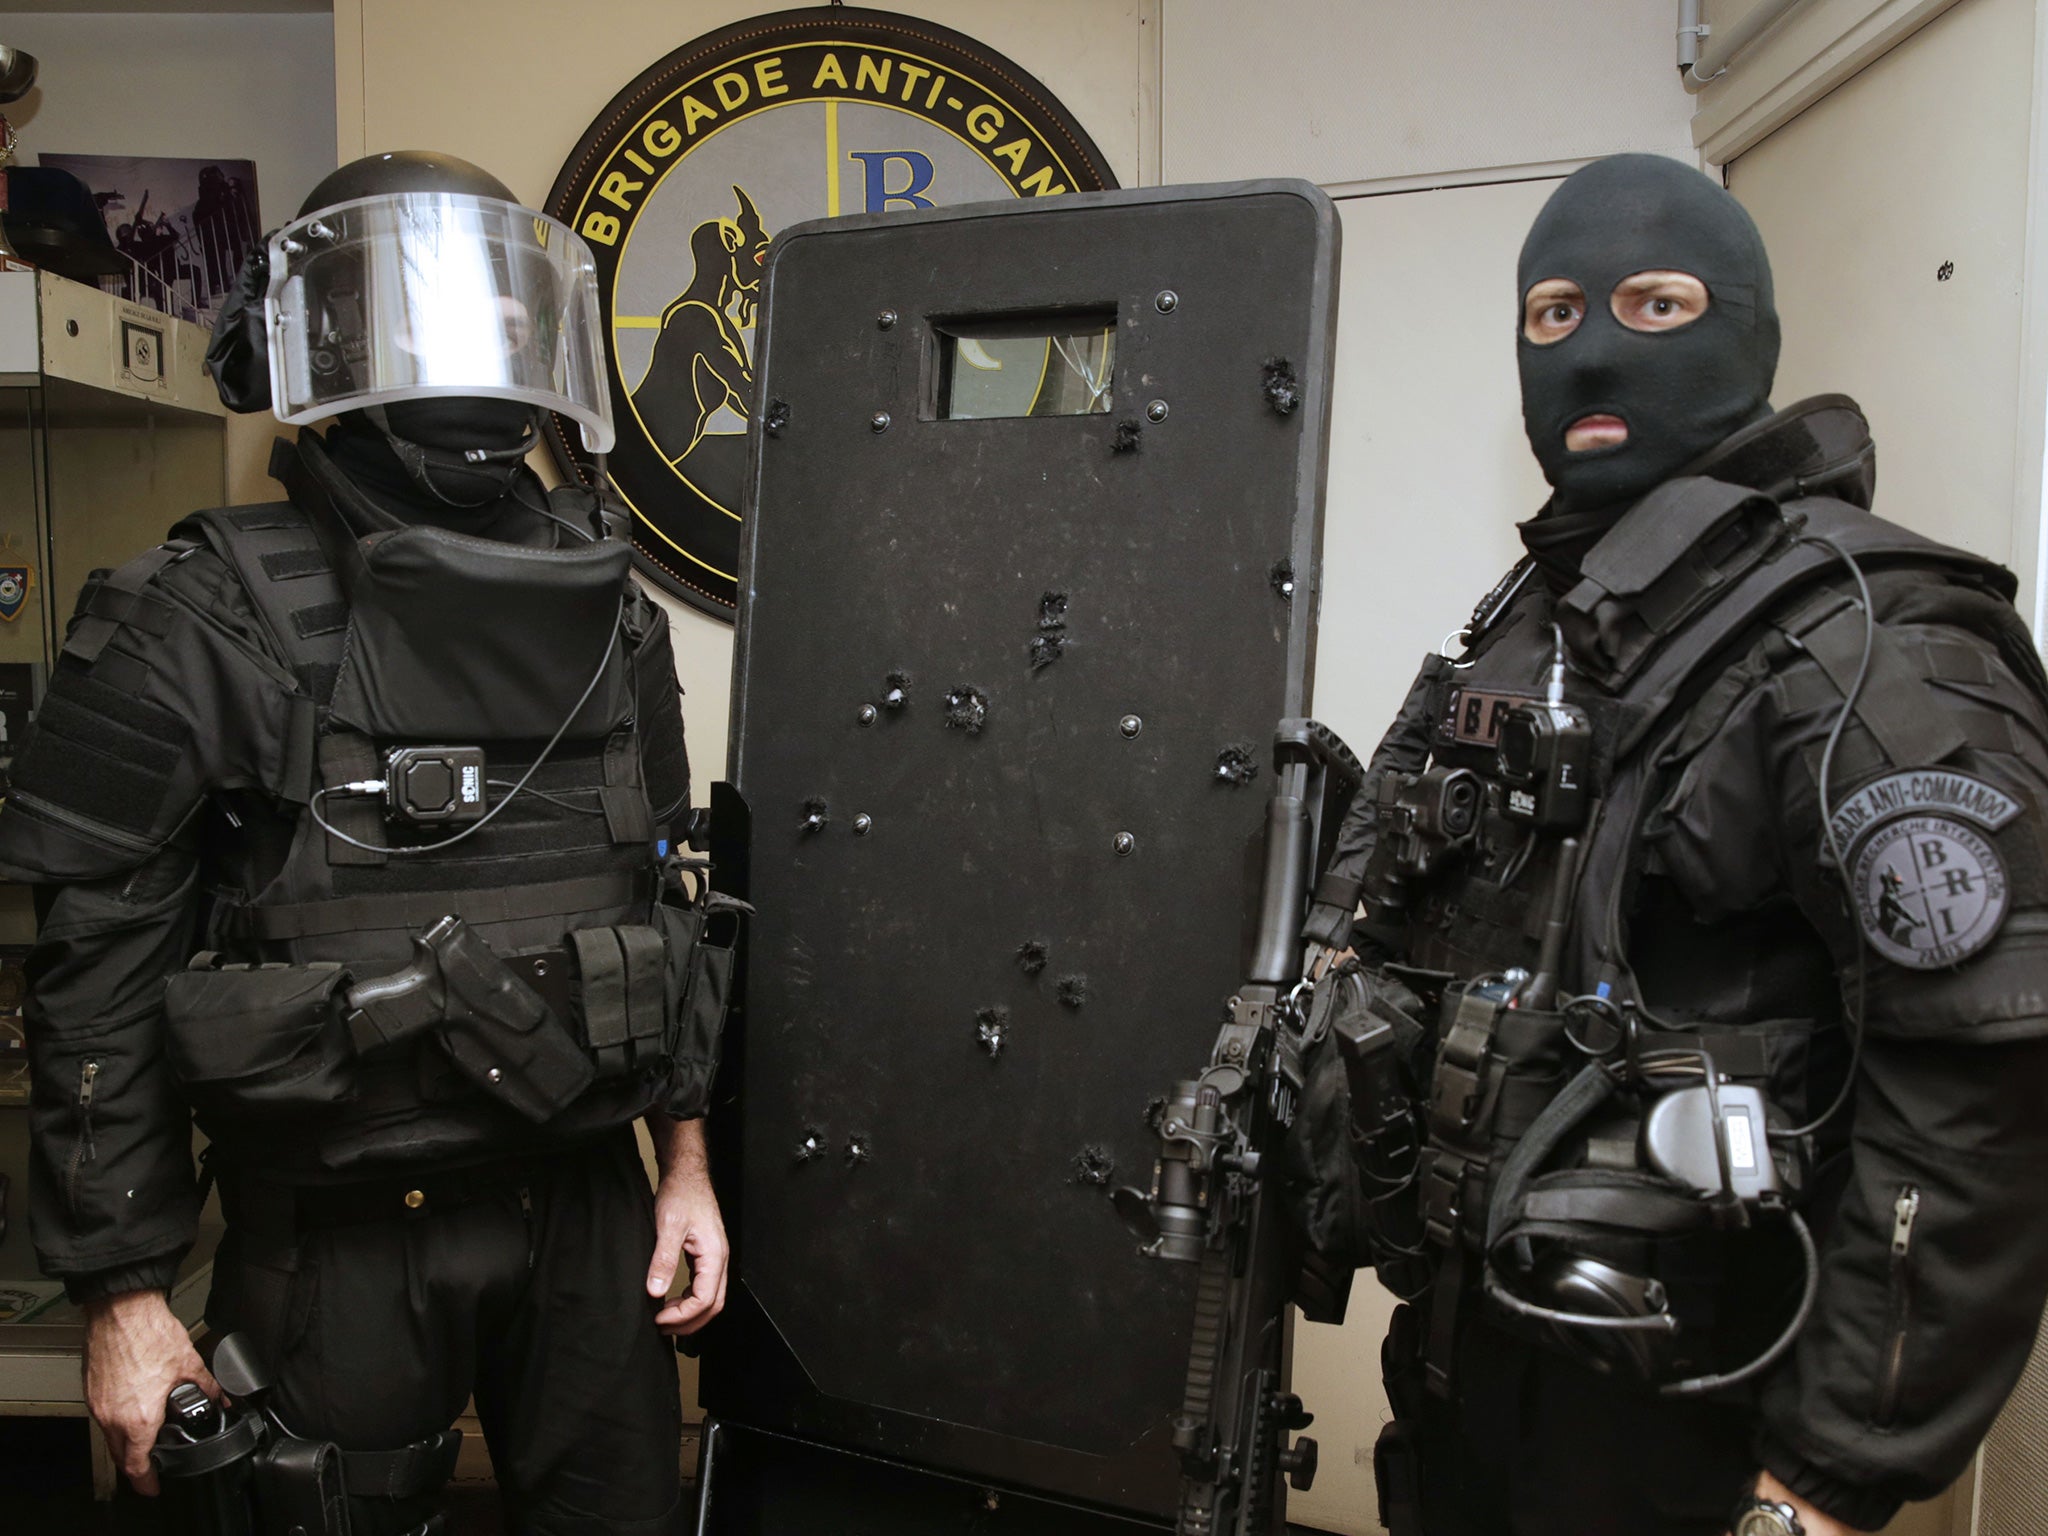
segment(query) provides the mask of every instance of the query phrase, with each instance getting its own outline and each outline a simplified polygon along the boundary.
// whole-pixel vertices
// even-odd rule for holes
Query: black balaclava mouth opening
[[[1580,557],[1634,502],[1736,431],[1765,415],[1779,351],[1779,329],[1767,256],[1753,220],[1733,196],[1697,170],[1661,155],[1625,154],[1598,161],[1569,176],[1540,211],[1519,257],[1516,323],[1524,421],[1533,452],[1555,494],[1541,516],[1523,527],[1524,542],[1553,575],[1575,573]],[[1635,332],[1615,318],[1609,299],[1621,280],[1648,270],[1676,270],[1697,276],[1709,291],[1707,311],[1688,325],[1662,332]],[[1540,346],[1521,335],[1524,299],[1536,282],[1569,279],[1586,295],[1585,316],[1562,341]],[[1564,446],[1567,427],[1596,412],[1618,416],[1629,428],[1625,443],[1575,454]]]

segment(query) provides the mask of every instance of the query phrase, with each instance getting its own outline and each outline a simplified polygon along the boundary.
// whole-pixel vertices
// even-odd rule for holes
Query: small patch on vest
[[[1864,934],[1876,952],[1900,966],[1930,971],[1959,964],[1987,946],[2002,926],[2011,900],[2005,866],[1989,837],[1957,816],[1907,813],[1884,821],[1871,830],[1851,858],[1851,881]]]
[[[1831,824],[1838,844],[1846,849],[1886,818],[1911,813],[1932,813],[1962,818],[1990,831],[1997,831],[2020,814],[2021,804],[2013,797],[1971,776],[1941,769],[1915,769],[1888,774],[1865,785],[1833,809]]]
[[[1440,737],[1465,745],[1493,747],[1498,746],[1502,722],[1510,710],[1533,699],[1534,695],[1507,694],[1455,687],[1450,691],[1444,715],[1438,723]]]

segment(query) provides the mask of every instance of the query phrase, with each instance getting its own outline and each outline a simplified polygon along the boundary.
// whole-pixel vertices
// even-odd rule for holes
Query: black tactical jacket
[[[405,964],[428,910],[462,912],[500,953],[563,942],[565,930],[656,921],[657,847],[687,820],[688,768],[666,618],[623,574],[591,597],[596,649],[618,628],[605,685],[533,780],[534,790],[457,848],[412,860],[377,859],[324,834],[305,812],[316,787],[379,772],[371,742],[340,728],[350,692],[407,691],[402,643],[372,669],[305,505],[341,472],[308,433],[272,462],[300,502],[198,515],[161,548],[87,582],[0,818],[0,871],[38,885],[41,931],[29,962],[33,1234],[43,1266],[79,1300],[168,1283],[193,1239],[200,1201],[192,1156],[194,1111],[219,1163],[290,1181],[329,1181],[535,1152],[626,1122],[653,1107],[701,1114],[702,1087],[646,1073],[591,1088],[565,1112],[538,1126],[481,1096],[435,1053],[397,1054],[375,1066],[338,1060],[329,1043],[279,1039],[273,1060],[224,1014],[181,1031],[167,1024],[166,983],[202,950],[219,955],[231,991],[250,962],[294,967],[271,976],[384,975]],[[505,680],[486,710],[511,721],[525,693],[578,695],[596,655],[555,656],[545,622],[512,613],[481,658],[418,635],[425,666],[496,670]],[[528,506],[544,494],[534,481],[489,524],[498,543],[589,553]],[[370,844],[434,841],[452,829],[385,826],[373,799],[331,796],[325,802],[330,823]],[[498,726],[487,771],[499,787],[520,776],[563,708],[542,724]]]
[[[1841,441],[1854,406],[1833,396],[1817,423],[1827,454],[1806,439],[1818,418],[1795,407],[1700,473],[1770,490],[1805,527],[1864,542],[1879,631],[1868,680],[1837,748],[1830,785],[1837,815],[1855,818],[1858,792],[1875,785],[1859,826],[1843,829],[1853,867],[1870,827],[1909,826],[1893,774],[1958,774],[2009,797],[2017,812],[1995,831],[1964,823],[1989,842],[2006,874],[2005,910],[1992,938],[1955,964],[1898,963],[1867,942],[1866,1037],[1850,1107],[1820,1135],[1825,1165],[1807,1212],[1823,1236],[1820,1300],[1793,1353],[1755,1388],[1759,1459],[1802,1496],[1861,1530],[1881,1527],[1903,1500],[1932,1497],[1958,1477],[2024,1367],[2048,1286],[2048,746],[2048,699],[2004,572],[1880,524],[1868,515],[1868,444]],[[1908,948],[1940,911],[1886,914],[1879,883],[1864,919],[1851,910],[1824,842],[1816,789],[1821,754],[1860,659],[1862,628],[1854,584],[1824,548],[1779,545],[1778,559],[1812,556],[1814,573],[1696,669],[1654,729],[1632,742],[1627,686],[1609,687],[1626,625],[1586,623],[1582,590],[1567,695],[1594,718],[1599,776],[1612,803],[1632,766],[1640,775],[1633,826],[1592,842],[1562,983],[1566,992],[1628,987],[1658,1016],[1731,1039],[1753,1032],[1776,1100],[1793,1117],[1822,1112],[1842,1081],[1844,986],[1856,984],[1858,922]],[[1562,597],[1534,571],[1487,619],[1457,667],[1432,657],[1372,765],[1375,775],[1441,761],[1493,772],[1492,722],[1500,697],[1541,697]],[[1533,964],[1551,860],[1493,816],[1474,854],[1424,882],[1399,926],[1363,930],[1418,965],[1468,976]],[[1342,833],[1337,873],[1360,873],[1375,840],[1369,784]],[[1587,573],[1608,568],[1624,522],[1585,558]],[[1972,883],[1952,916],[1983,921],[1982,889]],[[1652,496],[1682,499],[1678,481]]]

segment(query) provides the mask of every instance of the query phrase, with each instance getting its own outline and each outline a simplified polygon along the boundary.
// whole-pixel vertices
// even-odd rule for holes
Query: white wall
[[[38,57],[38,87],[21,101],[1,109],[19,134],[23,163],[33,163],[41,152],[235,158],[255,161],[260,209],[265,229],[288,220],[317,181],[336,165],[333,25],[328,14],[148,14],[76,11],[0,12],[0,40]],[[270,440],[281,430],[269,417],[229,417],[227,431],[229,500],[265,501],[279,494],[264,472]]]
[[[1675,0],[1462,0],[1452,4],[1381,0],[1166,0],[1163,21],[1163,151],[1167,181],[1205,181],[1280,175],[1301,176],[1338,193],[1364,182],[1482,179],[1633,149],[1691,157],[1690,102],[1675,82]]]

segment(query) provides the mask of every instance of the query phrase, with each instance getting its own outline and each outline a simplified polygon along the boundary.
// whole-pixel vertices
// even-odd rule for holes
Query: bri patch
[[[1937,770],[1913,770],[1888,775],[1866,785],[1834,812],[1832,826],[1837,838],[1849,848],[1850,879],[1864,936],[1881,956],[1910,969],[1931,970],[1957,965],[1982,950],[1996,936],[2009,910],[2011,895],[2006,867],[1990,835],[2021,814],[2016,799],[1967,775]]]
[[[1437,724],[1441,738],[1464,745],[1483,747],[1498,747],[1502,723],[1509,711],[1519,705],[1532,702],[1534,695],[1501,693],[1456,687],[1450,691],[1443,716]]]

